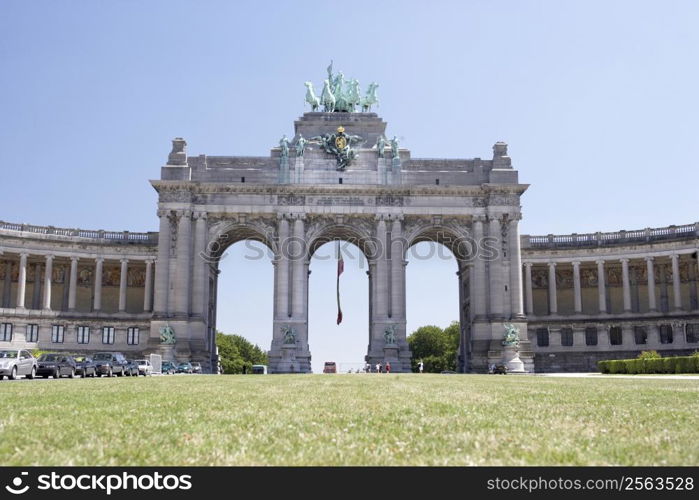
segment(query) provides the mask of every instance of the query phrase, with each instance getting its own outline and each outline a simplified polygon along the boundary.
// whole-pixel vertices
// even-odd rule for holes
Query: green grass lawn
[[[699,380],[552,378],[519,376],[377,375],[226,376],[180,376],[17,382],[0,382],[4,410],[0,419],[0,464],[8,465],[494,465],[699,465]]]

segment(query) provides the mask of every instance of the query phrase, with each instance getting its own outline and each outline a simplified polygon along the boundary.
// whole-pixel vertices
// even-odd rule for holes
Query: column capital
[[[558,263],[551,261],[547,263],[549,267],[550,268],[554,268],[558,265],[556,264]]]
[[[484,223],[488,220],[487,219],[485,215],[476,215],[472,216],[472,221],[475,223]]]
[[[121,258],[120,261],[123,264],[128,264],[129,260],[128,258]]]
[[[99,256],[95,258],[95,262],[98,263],[103,263],[105,259],[103,256]]]
[[[306,214],[304,213],[297,213],[293,214],[293,219],[299,221],[304,221],[306,218]]]
[[[146,258],[148,259],[144,259],[144,261],[146,264],[147,265],[152,265],[156,263],[157,259],[153,258]]]
[[[46,256],[45,254],[45,259],[47,262],[52,261],[55,257],[55,255],[51,254],[47,254]]]
[[[28,258],[29,254],[28,252],[20,252],[19,254],[21,259],[27,260],[26,259]]]
[[[533,265],[533,263],[531,262],[524,262],[523,265],[528,268],[531,268]]]
[[[651,256],[648,256],[644,257],[644,260],[649,263],[653,263],[654,259],[655,258]]]
[[[579,267],[581,265],[581,261],[577,260],[575,260],[570,263],[574,266],[572,267]]]
[[[170,211],[171,210],[162,209],[158,209],[157,211],[157,215],[159,218],[169,215]]]
[[[630,261],[630,259],[625,257],[624,258],[620,258],[619,261],[622,263],[629,263]]]
[[[77,263],[80,259],[80,257],[75,256],[71,256],[70,259],[72,263]]]
[[[602,267],[605,263],[605,259],[598,259],[594,261],[596,262],[598,266],[602,265]]]
[[[679,254],[677,253],[672,253],[671,255],[670,253],[670,258],[674,261],[679,259]]]
[[[195,211],[191,217],[195,220],[206,220],[208,217],[208,213],[205,211]]]

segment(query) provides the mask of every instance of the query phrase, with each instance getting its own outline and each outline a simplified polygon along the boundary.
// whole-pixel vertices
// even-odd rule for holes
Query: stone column
[[[282,214],[278,214],[278,243],[279,247],[277,256],[276,256],[274,269],[275,273],[275,286],[276,294],[275,301],[278,319],[283,320],[287,319],[291,314],[289,307],[289,261],[288,257],[289,233],[289,220]]]
[[[127,304],[127,286],[128,264],[128,259],[123,258],[125,259],[121,259],[120,281],[119,296],[119,304],[118,308],[119,312],[125,312]]]
[[[69,290],[68,307],[70,311],[76,310],[76,303],[77,281],[77,269],[79,258],[77,257],[71,257],[70,260],[71,260]]]
[[[298,214],[295,219],[293,225],[293,244],[291,249],[292,253],[291,257],[292,275],[292,315],[297,318],[303,318],[306,309],[305,302],[305,288],[308,277],[306,264],[305,224],[303,214]]]
[[[674,309],[678,311],[682,310],[681,283],[680,279],[679,264],[679,254],[671,254],[672,268],[673,292]]]
[[[510,285],[511,307],[511,316],[514,318],[524,318],[523,303],[522,276],[521,255],[521,247],[519,230],[518,225],[518,218],[510,220],[510,227],[508,232],[510,261]]]
[[[605,281],[604,260],[597,260],[598,278],[598,291],[599,313],[607,313],[606,300],[606,286]]]
[[[473,274],[473,280],[471,286],[471,293],[472,315],[475,321],[484,319],[487,315],[486,271],[486,262],[480,250],[484,234],[484,221],[482,217],[475,217],[473,223],[473,237],[475,242],[478,246],[473,265],[474,269]]]
[[[574,295],[574,311],[577,315],[582,313],[582,298],[581,289],[580,266],[580,261],[572,261],[573,269],[573,273]]]
[[[152,300],[152,287],[153,285],[152,280],[153,278],[152,273],[153,261],[149,259],[146,262],[145,282],[144,299],[144,303],[143,308],[144,312],[148,312],[151,310]]]
[[[43,309],[50,310],[51,308],[52,276],[52,267],[54,256],[52,255],[47,255],[45,258],[44,281],[43,308]]]
[[[20,256],[18,283],[17,294],[16,307],[21,309],[25,307],[26,278],[26,272],[28,253],[21,253]]]
[[[376,293],[374,308],[375,315],[378,319],[385,320],[388,314],[388,285],[387,281],[388,275],[388,262],[387,258],[388,248],[386,223],[383,216],[379,215],[377,225],[377,238],[380,243],[380,253],[377,257],[376,262],[375,289]]]
[[[534,314],[533,301],[533,296],[532,273],[532,263],[528,262],[524,264],[525,266],[525,275],[526,297],[526,312],[529,316]]]
[[[11,299],[12,270],[12,262],[8,260],[5,263],[5,276],[3,288],[3,294],[2,307],[10,307]]]
[[[102,284],[103,280],[103,269],[104,257],[98,257],[95,261],[94,286],[94,298],[93,307],[94,311],[100,311],[101,309]]]
[[[653,257],[646,257],[645,259],[647,263],[647,283],[648,297],[649,311],[653,312],[657,310],[656,298],[655,281]]]
[[[154,313],[157,315],[166,315],[168,310],[169,269],[170,250],[171,242],[171,226],[169,218],[170,211],[166,210],[158,210],[157,214],[160,220],[159,228],[157,260],[155,270],[154,295]]]
[[[41,309],[41,263],[37,262],[34,267],[34,282],[32,302],[32,309]]]
[[[393,319],[399,322],[403,321],[405,318],[405,269],[404,252],[402,236],[402,216],[393,221],[391,235],[392,239],[391,244],[391,266],[392,270],[391,274],[392,284],[391,288],[392,292],[391,297],[392,305],[391,310]]]
[[[496,217],[489,218],[489,236],[497,242],[498,256],[491,261],[489,266],[490,290],[490,316],[494,319],[500,319],[504,318],[504,279],[502,266],[504,261],[501,251],[502,246],[501,221]]]
[[[192,223],[191,219],[192,213],[189,209],[177,212],[180,217],[178,225],[177,250],[176,263],[177,261],[177,271],[175,293],[175,308],[177,315],[188,317],[190,312],[191,276],[191,250],[192,246],[191,235]]]
[[[196,212],[193,217],[195,220],[194,243],[193,267],[192,288],[192,313],[206,319],[207,305],[205,302],[209,271],[209,258],[206,254],[207,224],[207,212]]]
[[[549,270],[548,282],[549,300],[549,315],[557,315],[557,298],[556,275],[556,262],[548,262]]]
[[[620,259],[622,266],[623,297],[623,312],[631,312],[631,291],[629,275],[629,259],[625,258]]]

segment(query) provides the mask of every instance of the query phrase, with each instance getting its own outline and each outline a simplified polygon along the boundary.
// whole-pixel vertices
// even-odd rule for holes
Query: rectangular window
[[[29,342],[33,343],[38,342],[39,325],[35,324],[29,324],[27,325],[26,334],[26,338],[27,342]]]
[[[0,341],[5,341],[10,342],[12,339],[12,329],[13,325],[10,323],[3,323],[1,324],[0,325]]]
[[[686,325],[686,343],[699,343],[699,323],[690,323]]]
[[[77,329],[77,343],[80,344],[89,344],[90,340],[90,328],[86,326],[78,326]]]
[[[646,327],[642,326],[634,326],[634,336],[635,344],[640,345],[647,343],[647,331]]]
[[[129,327],[127,330],[127,344],[130,345],[138,345],[139,343],[140,332],[138,327]]]
[[[537,342],[537,346],[541,347],[545,347],[549,346],[549,332],[548,328],[536,328]]]
[[[622,334],[622,328],[620,327],[611,327],[609,331],[610,343],[612,345],[621,345],[623,341]]]
[[[102,334],[102,343],[105,344],[114,344],[115,338],[115,331],[114,327],[103,327]]]
[[[564,346],[568,347],[569,346],[573,346],[574,339],[573,336],[573,332],[572,328],[562,328],[561,331],[561,345]]]
[[[62,325],[53,325],[52,328],[52,332],[51,341],[54,343],[63,343],[64,341],[64,326]]]
[[[672,325],[668,324],[660,326],[659,330],[660,334],[660,344],[673,344],[673,330]]]
[[[586,327],[585,331],[585,335],[586,345],[590,346],[594,346],[598,344],[598,336],[597,327]]]

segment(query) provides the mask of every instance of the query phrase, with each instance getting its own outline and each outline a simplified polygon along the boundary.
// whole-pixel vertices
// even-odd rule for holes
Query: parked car
[[[50,376],[54,377],[56,379],[66,375],[70,378],[74,378],[77,371],[77,364],[72,356],[59,353],[46,353],[41,355],[37,361],[37,375],[46,378]]]
[[[96,367],[94,362],[91,357],[83,355],[72,356],[76,363],[76,374],[84,378],[89,377],[94,377],[96,374]]]
[[[0,381],[6,376],[13,380],[23,375],[30,379],[35,377],[37,370],[37,361],[34,357],[28,350],[20,349],[4,349],[0,351]]]
[[[191,364],[193,372],[194,373],[202,373],[202,368],[200,363],[198,362],[192,362]]]
[[[125,375],[126,369],[128,362],[122,353],[116,352],[98,352],[93,357],[96,367],[96,375],[99,376],[106,375],[110,377],[114,375],[121,376]]]
[[[324,365],[323,373],[337,373],[337,366],[335,362],[329,361],[330,362],[325,362]]]
[[[135,361],[138,369],[138,375],[143,375],[145,376],[152,375],[152,367],[150,361],[145,359],[140,359]]]
[[[139,374],[139,369],[137,361],[133,360],[127,360],[127,364],[125,368],[124,373],[126,376],[138,376]]]
[[[193,371],[192,364],[189,362],[183,362],[178,365],[177,370],[178,373],[186,373],[190,374],[194,372]]]
[[[252,365],[252,374],[267,374],[267,365],[263,365],[255,364],[257,365]]]
[[[161,365],[161,373],[164,374],[173,374],[177,373],[177,365],[174,363],[170,361],[163,361]]]

